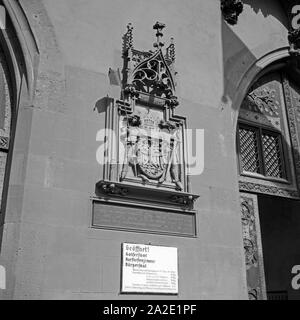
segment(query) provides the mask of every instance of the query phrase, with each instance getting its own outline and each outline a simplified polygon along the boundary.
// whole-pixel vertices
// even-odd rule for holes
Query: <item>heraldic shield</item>
[[[140,169],[143,174],[150,179],[154,179],[155,180],[161,178],[164,172],[165,168],[162,160],[162,156],[160,148],[160,143],[158,139],[152,139],[150,135],[149,137],[141,137],[137,143],[137,162]]]

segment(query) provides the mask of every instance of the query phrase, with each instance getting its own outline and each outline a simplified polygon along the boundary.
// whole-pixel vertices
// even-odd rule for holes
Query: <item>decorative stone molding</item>
[[[181,196],[176,195],[174,196],[172,196],[171,201],[177,204],[182,205],[188,207],[192,207],[195,200],[195,196],[189,195],[188,196],[184,195],[179,195]]]
[[[249,269],[254,266],[257,267],[258,261],[257,252],[258,254],[258,249],[256,243],[256,232],[255,219],[254,210],[251,198],[241,197],[241,205],[243,233],[243,237],[245,254],[246,264],[246,268]]]
[[[286,76],[284,76],[283,81],[283,86],[286,105],[287,115],[289,126],[290,133],[291,137],[292,148],[294,157],[296,176],[298,186],[298,190],[300,190],[300,146],[298,140],[299,133],[297,129],[297,110],[294,106],[293,104],[290,86],[289,81]],[[298,196],[299,198],[299,193]]]
[[[128,194],[129,190],[121,186],[119,186],[115,184],[110,182],[106,182],[102,181],[97,185],[99,189],[101,189],[105,194],[112,195],[116,195],[125,196]]]
[[[102,198],[113,198],[118,201],[124,201],[141,205],[149,204],[158,206],[156,208],[160,208],[166,207],[175,209],[192,210],[195,202],[200,196],[183,192],[175,194],[169,190],[149,188],[145,189],[145,187],[122,182],[101,181],[96,184],[97,197]]]
[[[279,101],[277,101],[275,94],[275,89],[272,89],[266,86],[262,89],[257,91],[253,91],[248,94],[248,101],[252,108],[253,107],[256,112],[258,112],[271,116],[277,116],[279,115],[278,110],[280,105]]]
[[[221,8],[223,16],[226,22],[230,24],[230,25],[234,25],[237,24],[239,15],[243,12],[243,4],[241,0],[221,0]]]
[[[241,193],[240,201],[241,209],[241,214],[243,238],[244,252],[245,256],[247,280],[248,292],[249,300],[262,300],[266,299],[266,293],[264,273],[264,268],[262,254],[262,248],[260,232],[260,227],[258,214],[257,196],[249,194]]]
[[[239,187],[241,191],[248,192],[259,193],[272,195],[289,198],[299,199],[299,195],[298,191],[294,190],[291,190],[278,187],[269,185],[269,186],[257,183],[248,182],[242,181],[239,182]]]

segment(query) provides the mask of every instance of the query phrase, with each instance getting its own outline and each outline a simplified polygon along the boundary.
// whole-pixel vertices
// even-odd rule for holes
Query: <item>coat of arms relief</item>
[[[193,207],[194,200],[198,197],[189,193],[189,188],[187,168],[185,132],[186,126],[186,119],[175,114],[175,110],[179,103],[176,93],[175,50],[175,46],[172,38],[170,45],[163,51],[164,44],[162,40],[164,24],[157,22],[153,27],[156,32],[156,40],[153,51],[138,51],[133,46],[133,28],[130,23],[123,38],[123,55],[124,63],[122,75],[120,99],[113,104],[108,111],[110,120],[110,129],[117,130],[118,136],[116,150],[118,162],[117,166],[107,166],[111,169],[106,170],[104,180],[98,183],[98,188],[108,195],[144,200],[148,197],[151,201],[189,208]]]
[[[163,112],[159,110],[155,110],[142,106],[136,106],[134,115],[129,117],[125,116],[121,116],[120,123],[120,141],[121,139],[124,161],[120,176],[120,181],[140,179],[142,183],[170,187],[174,186],[177,191],[184,191],[181,163],[182,165],[182,146],[183,142],[182,135],[182,127],[178,124],[165,121]]]

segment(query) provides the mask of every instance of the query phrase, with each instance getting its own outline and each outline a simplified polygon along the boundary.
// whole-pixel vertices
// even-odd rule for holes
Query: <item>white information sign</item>
[[[122,248],[122,293],[146,293],[169,294],[178,294],[178,252],[177,248],[147,245],[123,243]]]

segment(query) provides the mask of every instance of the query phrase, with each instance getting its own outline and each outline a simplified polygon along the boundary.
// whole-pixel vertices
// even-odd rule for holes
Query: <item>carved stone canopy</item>
[[[176,72],[174,71],[175,57],[175,47],[173,38],[171,38],[171,42],[164,53],[161,49],[165,46],[162,40],[163,35],[162,31],[166,26],[158,21],[153,27],[156,32],[156,36],[157,40],[154,44],[155,51],[144,51],[136,50],[133,45],[133,28],[130,23],[127,27],[127,32],[123,38],[123,59],[124,57],[123,88],[124,96],[125,100],[129,98],[138,98],[140,93],[144,93],[166,99],[166,103],[174,107],[178,106],[178,102],[175,93],[176,81],[175,83]]]
[[[241,0],[221,0],[221,8],[223,16],[226,22],[230,24],[230,25],[234,25],[237,24],[239,15],[243,12],[243,4]]]

